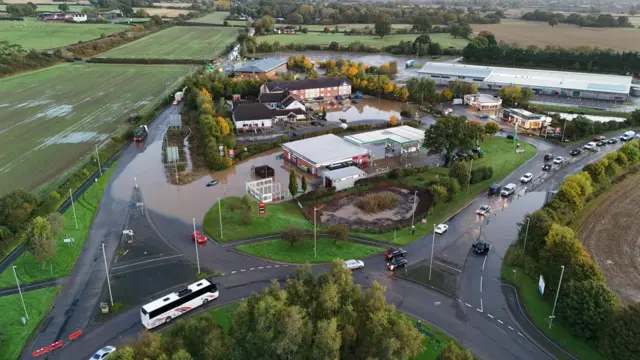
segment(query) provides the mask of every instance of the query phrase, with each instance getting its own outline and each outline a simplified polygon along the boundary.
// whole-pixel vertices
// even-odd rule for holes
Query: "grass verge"
[[[20,318],[24,316],[24,312],[21,300],[19,294],[0,297],[0,309],[2,309],[2,316],[0,316],[0,328],[3,338],[0,344],[0,360],[13,360],[19,358],[25,344],[42,319],[43,319],[51,307],[59,290],[58,286],[23,293],[25,304],[29,317],[26,325],[21,325]]]
[[[383,248],[350,242],[337,244],[332,240],[325,238],[319,238],[317,241],[317,257],[314,257],[313,240],[307,240],[299,244],[291,245],[287,242],[279,239],[236,246],[237,250],[257,257],[286,262],[291,263],[324,263],[331,262],[334,258],[349,259],[358,259],[367,257],[383,251]]]
[[[30,252],[25,252],[11,264],[17,266],[16,270],[21,284],[25,284],[65,276],[69,274],[83,249],[104,191],[116,167],[117,162],[109,168],[79,199],[75,199],[75,211],[78,222],[78,229],[76,229],[73,212],[73,208],[68,209],[63,215],[66,221],[61,234],[56,235],[56,254],[53,260],[43,266],[37,262]],[[12,287],[16,285],[11,265],[4,272],[0,273],[0,288]],[[70,245],[63,242],[64,238],[72,238],[76,241]]]

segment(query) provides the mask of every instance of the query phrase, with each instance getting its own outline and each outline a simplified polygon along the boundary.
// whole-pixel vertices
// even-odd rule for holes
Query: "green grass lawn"
[[[604,358],[587,342],[581,339],[575,337],[564,327],[559,319],[554,320],[552,329],[549,329],[547,319],[551,314],[553,304],[542,299],[537,288],[537,280],[530,277],[523,270],[503,265],[501,272],[503,279],[515,284],[518,289],[519,296],[530,317],[533,321],[537,328],[553,339],[573,355],[582,360],[603,360]],[[517,270],[514,283],[513,269]]]
[[[241,211],[238,210],[241,202],[240,198],[231,197],[222,200],[222,207],[223,239],[220,239],[220,233],[219,206],[216,202],[204,216],[203,229],[210,236],[218,241],[226,242],[258,236],[276,234],[289,227],[295,227],[312,230],[313,228],[312,224],[304,218],[302,212],[293,201],[289,201],[276,203],[268,203],[266,206],[266,215],[258,215],[257,203],[253,200],[251,206],[252,220],[251,224],[243,224],[241,220]]]
[[[51,5],[38,4],[38,1],[34,1],[37,7],[36,10],[38,12],[60,12],[59,7],[58,9],[59,4],[49,4]],[[92,8],[92,6],[88,4],[84,5],[75,5],[70,2],[69,3],[70,12],[81,12],[85,8]],[[6,11],[6,4],[0,4],[0,11]],[[9,0],[7,3],[14,3]],[[21,1],[17,3],[22,3]]]
[[[375,30],[375,23],[370,23],[368,24],[348,24],[326,25],[320,25],[316,24],[312,25],[301,25],[310,31],[323,31],[326,26],[333,31],[337,26],[339,31],[342,32],[347,31],[351,29],[363,29],[368,26],[370,29]],[[399,29],[409,29],[414,25],[410,24],[392,24],[392,33]]]
[[[340,258],[345,260],[352,259],[361,259],[384,251],[383,248],[356,243],[349,242],[347,243],[335,244],[333,240],[322,238],[317,238],[317,257],[314,259],[313,241],[313,237],[293,246],[287,242],[279,239],[237,246],[236,249],[240,251],[257,257],[286,262],[291,263],[326,263],[331,261],[336,258]]]
[[[265,41],[271,43],[278,42],[282,45],[293,43],[301,44],[324,45],[328,45],[332,42],[338,42],[339,44],[346,45],[353,42],[358,41],[370,46],[383,47],[391,45],[396,45],[401,41],[414,41],[418,35],[416,34],[390,35],[386,36],[382,39],[374,35],[359,35],[347,36],[343,34],[331,34],[313,33],[301,34],[287,35],[282,34],[270,35],[255,37],[258,43]],[[429,34],[432,41],[440,43],[442,47],[448,47],[463,48],[469,42],[465,39],[452,37],[450,34]]]
[[[116,32],[123,31],[131,27],[124,25],[102,24],[80,24],[58,23],[47,23],[39,21],[0,21],[0,29],[1,39],[19,45],[28,50],[32,49],[41,50],[59,47],[76,43],[79,41],[86,41],[99,38],[102,33],[110,34]]]
[[[168,84],[170,89],[177,88],[189,71],[189,66],[173,65],[154,65],[63,64],[56,66],[0,79],[0,169],[0,196],[16,188],[31,190],[55,178],[77,163],[79,159],[94,151],[94,145],[105,141],[132,113],[147,113],[163,98]]]
[[[0,309],[2,309],[2,316],[0,316],[0,330],[3,338],[0,344],[0,360],[13,360],[19,358],[25,344],[42,319],[46,316],[54,301],[59,288],[53,287],[23,293],[25,304],[29,318],[26,325],[21,324],[20,319],[24,316],[24,312],[21,300],[18,294],[0,297]]]
[[[125,44],[98,56],[102,58],[137,58],[160,59],[207,59],[216,57],[222,53],[227,46],[235,41],[238,33],[239,28],[223,27],[198,27],[188,26],[182,27],[176,26],[155,33],[130,43]]]
[[[17,266],[16,270],[21,284],[25,284],[37,281],[60,277],[69,275],[78,257],[82,251],[106,186],[114,171],[116,163],[108,169],[106,173],[95,183],[78,199],[74,199],[75,203],[76,216],[78,221],[78,228],[76,230],[72,207],[63,214],[66,221],[63,230],[56,238],[56,257],[44,266],[38,264],[30,252],[24,252],[12,265]],[[10,265],[4,272],[0,273],[0,288],[12,287],[16,286],[14,275]],[[75,242],[70,246],[62,241],[66,238],[74,238]]]
[[[210,13],[202,17],[194,18],[187,21],[189,22],[203,23],[214,24],[223,24],[224,20],[230,15],[230,12],[216,11],[217,12]]]
[[[433,230],[433,224],[439,224],[451,216],[471,200],[486,190],[494,183],[500,181],[529,159],[535,155],[537,149],[529,144],[522,142],[520,147],[526,151],[518,154],[514,152],[513,142],[502,137],[486,137],[481,146],[485,153],[484,157],[473,162],[473,167],[492,166],[494,171],[492,178],[479,183],[470,185],[468,191],[463,187],[461,191],[453,197],[452,201],[444,204],[436,205],[427,219],[427,225],[417,221],[415,235],[411,235],[411,229],[408,227],[398,230],[395,235],[395,241],[393,233],[376,234],[364,233],[353,233],[353,234],[377,240],[388,241],[400,245],[404,245],[412,242]],[[448,168],[439,167],[431,169],[427,172],[403,178],[397,181],[411,186],[422,187],[437,176],[448,176]]]

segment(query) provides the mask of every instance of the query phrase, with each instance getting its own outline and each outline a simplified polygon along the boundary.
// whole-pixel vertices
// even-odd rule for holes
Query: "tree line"
[[[485,32],[484,36],[478,36],[465,47],[462,53],[465,61],[472,63],[515,66],[538,68],[547,68],[572,71],[611,73],[625,75],[640,72],[640,51],[632,51],[618,52],[587,47],[581,47],[569,49],[552,46],[541,48],[532,45],[525,48],[504,43],[498,43],[492,33]]]
[[[640,127],[640,110],[635,110],[627,120],[623,121],[618,121],[612,120],[605,122],[595,121],[585,117],[586,116],[578,116],[570,121],[562,120],[559,115],[555,114],[551,115],[552,120],[550,126],[558,128],[563,128],[565,139],[575,140],[600,134],[607,131],[612,131],[620,129]]]
[[[592,14],[584,15],[576,13],[572,13],[567,16],[561,13],[553,13],[552,11],[538,10],[525,13],[521,18],[522,20],[531,21],[537,21],[548,22],[552,27],[561,23],[577,25],[581,27],[634,27],[627,16],[620,16],[616,18],[610,14]]]
[[[630,141],[615,152],[608,154],[598,161],[587,164],[581,172],[567,177],[557,194],[542,208],[528,215],[520,225],[516,247],[510,248],[505,258],[505,265],[522,267],[529,276],[537,279],[541,273],[547,285],[543,299],[552,303],[555,296],[561,273],[561,266],[565,267],[556,313],[564,326],[576,336],[596,344],[599,351],[609,359],[618,360],[635,358],[640,351],[640,303],[621,308],[615,296],[605,283],[604,278],[598,266],[583,246],[572,228],[586,205],[592,201],[627,175],[638,171],[640,164],[640,141]],[[527,244],[523,254],[525,237]]]

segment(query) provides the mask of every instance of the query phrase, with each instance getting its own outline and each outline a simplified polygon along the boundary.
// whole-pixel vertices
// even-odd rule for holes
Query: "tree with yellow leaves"
[[[219,116],[219,117],[216,118],[216,122],[220,131],[221,135],[225,136],[229,134],[230,132],[230,130],[229,125],[225,119]]]
[[[451,100],[453,97],[453,95],[450,89],[448,88],[446,88],[442,90],[441,94],[444,100],[445,99],[447,101]]]
[[[408,101],[409,93],[408,89],[406,87],[402,87],[404,88],[401,88],[399,97],[399,101],[406,102]]]
[[[385,86],[384,84],[383,91],[387,94],[389,94],[393,92],[395,88],[395,86],[393,82],[388,82]]]
[[[359,71],[359,70],[356,64],[354,63],[352,63],[347,72],[347,76],[349,77],[353,77],[357,75]]]
[[[396,126],[397,124],[398,119],[397,116],[393,115],[392,114],[389,120],[389,124],[392,126]]]

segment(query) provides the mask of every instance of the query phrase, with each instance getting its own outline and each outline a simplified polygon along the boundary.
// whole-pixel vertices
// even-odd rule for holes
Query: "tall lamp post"
[[[433,224],[433,232],[432,243],[430,260],[429,273],[429,281],[431,280],[432,266],[433,260],[433,256],[435,240],[435,234],[436,226],[437,225]]]
[[[25,303],[23,297],[19,282],[16,271],[17,266],[13,266],[13,269],[14,275],[20,296],[23,307],[25,314],[26,319],[29,320]]]
[[[561,274],[557,291],[552,310],[552,313],[550,317],[549,318],[549,329],[553,328],[552,327],[552,323],[555,316],[554,315],[557,302],[559,296],[559,292],[561,287],[563,275],[565,268],[565,267],[563,264],[561,267]]]
[[[197,239],[198,239],[196,232],[195,218],[193,218],[193,232],[195,248],[196,252],[197,266],[197,273],[200,274],[199,253],[198,252],[198,243]]]
[[[412,227],[411,225],[412,233],[415,229],[415,225],[414,227],[415,221],[415,214],[417,207],[417,191],[415,191],[414,194],[413,204],[412,223]]]
[[[527,240],[529,227],[530,221],[530,217],[527,217],[527,224],[525,234],[525,236],[523,248],[523,257],[525,252]]]
[[[102,244],[103,257],[105,266],[105,269],[107,280],[108,287],[110,298],[112,308],[114,305],[111,287],[110,284],[109,274],[106,257],[105,246],[104,241]]]
[[[314,258],[318,257],[317,256],[316,237],[316,227],[317,229],[316,222],[316,215],[317,209],[318,208],[314,207]]]

